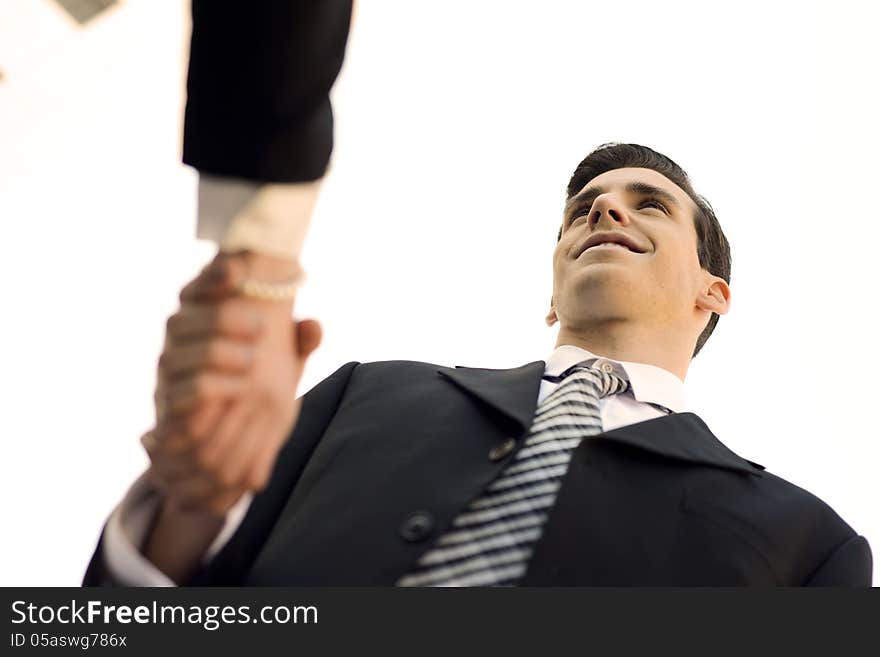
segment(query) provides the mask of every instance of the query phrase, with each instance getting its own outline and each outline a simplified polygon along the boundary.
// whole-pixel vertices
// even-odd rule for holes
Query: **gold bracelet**
[[[241,282],[238,289],[239,293],[245,296],[258,299],[272,301],[280,301],[294,299],[298,290],[302,283],[305,277],[304,273],[301,269],[294,278],[288,281],[279,283],[269,283],[252,279],[246,279]]]

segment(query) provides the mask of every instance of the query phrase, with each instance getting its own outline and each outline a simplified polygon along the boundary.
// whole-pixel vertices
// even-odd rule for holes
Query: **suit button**
[[[513,451],[516,445],[516,441],[512,438],[508,438],[503,442],[490,449],[488,456],[490,461],[495,462],[502,460]]]
[[[416,511],[409,515],[400,526],[399,533],[404,540],[411,542],[421,541],[430,534],[434,526],[434,520],[432,514],[426,511]]]

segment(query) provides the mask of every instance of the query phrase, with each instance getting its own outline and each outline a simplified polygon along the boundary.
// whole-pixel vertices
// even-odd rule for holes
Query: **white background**
[[[732,306],[687,374],[688,404],[731,449],[820,496],[880,551],[877,404],[877,250],[880,240],[878,182],[877,4],[850,0],[834,2],[361,2],[335,99],[337,145],[304,255],[309,281],[298,303],[299,313],[323,320],[326,340],[305,374],[303,392],[348,360],[413,359],[456,365],[508,367],[549,356],[557,333],[543,324],[551,289],[551,257],[568,177],[583,156],[605,141],[636,141],[666,153],[691,173],[696,188],[710,199],[733,247]],[[188,2],[129,0],[80,30],[47,0],[2,0],[0,15],[0,194],[2,317],[0,324],[0,484],[2,549],[0,585],[77,585],[106,517],[146,462],[137,438],[151,423],[154,371],[166,318],[175,309],[177,291],[211,255],[211,246],[194,240],[195,173],[179,164],[184,75],[189,26]]]

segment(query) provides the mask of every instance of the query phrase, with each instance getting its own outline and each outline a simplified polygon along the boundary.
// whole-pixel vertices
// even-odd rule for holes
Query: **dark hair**
[[[633,167],[651,169],[666,177],[689,195],[698,208],[694,220],[697,237],[697,251],[701,267],[730,284],[731,258],[730,247],[711,206],[705,198],[695,192],[685,171],[668,157],[642,145],[611,142],[601,145],[580,162],[569,181],[566,191],[566,201],[579,192],[590,180],[610,170]],[[719,318],[718,314],[713,312],[705,328],[698,338],[692,357],[696,356],[712,333]],[[561,240],[561,226],[557,238]]]

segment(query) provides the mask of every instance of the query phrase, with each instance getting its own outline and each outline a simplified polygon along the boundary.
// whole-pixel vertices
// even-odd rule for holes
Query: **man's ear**
[[[731,294],[728,284],[720,277],[709,275],[710,277],[707,282],[701,290],[696,300],[696,304],[699,309],[716,313],[720,315],[727,314],[729,310]]]
[[[551,295],[550,305],[550,309],[545,319],[546,324],[551,327],[559,320],[556,314],[554,298]]]

